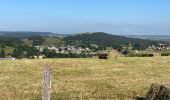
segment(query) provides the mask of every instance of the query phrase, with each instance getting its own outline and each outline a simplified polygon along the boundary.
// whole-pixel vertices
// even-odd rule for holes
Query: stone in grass
[[[135,97],[135,100],[170,100],[170,89],[163,85],[157,84],[155,84],[155,83],[151,85],[149,90],[146,95],[147,96],[141,97]]]

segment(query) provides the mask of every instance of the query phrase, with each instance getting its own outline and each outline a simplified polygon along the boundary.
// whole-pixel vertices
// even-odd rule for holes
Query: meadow
[[[46,64],[50,64],[52,69],[52,93],[51,100],[132,100],[133,97],[138,95],[142,96],[146,93],[152,83],[158,83],[163,84],[170,87],[170,57],[149,57],[151,58],[143,57],[119,57],[116,59],[100,60],[96,58],[74,59],[30,59],[16,60],[12,61],[8,60],[0,60],[0,100],[41,100],[42,83],[44,70]]]

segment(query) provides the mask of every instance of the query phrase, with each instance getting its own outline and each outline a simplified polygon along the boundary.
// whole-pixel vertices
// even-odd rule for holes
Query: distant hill
[[[126,37],[137,38],[143,39],[156,40],[166,41],[170,41],[170,36],[168,35],[125,35]]]
[[[38,36],[54,36],[61,37],[65,37],[65,35],[63,34],[57,34],[50,32],[26,32],[22,31],[24,32],[20,31],[16,32],[18,31],[14,32],[10,31],[0,31],[0,36],[4,36],[17,37],[21,38],[25,37]],[[66,34],[66,36],[67,36],[67,35]]]
[[[128,37],[123,36],[113,35],[101,32],[96,32],[94,33],[86,33],[78,34],[74,36],[69,36],[64,38],[64,41],[66,41],[66,43],[71,44],[95,44],[99,46],[100,47],[111,47],[116,48],[116,49],[121,47],[122,45],[126,45],[131,44],[135,49],[140,48],[144,48],[148,47],[148,46],[153,44],[154,45],[158,45],[160,43],[166,43],[162,41],[157,41],[141,39]]]
[[[130,46],[134,49],[140,50],[145,49],[151,45],[156,45],[156,46],[160,43],[168,44],[169,45],[170,43],[166,41],[158,41],[155,39],[153,39],[149,40],[148,38],[144,38],[128,36],[122,36],[109,34],[102,32],[87,33],[75,34],[66,34],[68,35],[57,34],[49,32],[16,32],[0,31],[0,45],[5,45],[9,46],[14,47],[17,45],[24,44],[31,46],[38,45],[62,45],[62,44],[78,46],[85,47],[91,47],[89,48],[94,49],[98,48],[99,50],[103,49],[107,47],[112,47],[118,50],[120,50],[125,47]]]

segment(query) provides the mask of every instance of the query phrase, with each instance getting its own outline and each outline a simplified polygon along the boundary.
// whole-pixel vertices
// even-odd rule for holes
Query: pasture
[[[52,69],[52,94],[51,100],[131,100],[135,96],[140,95],[144,95],[149,88],[152,83],[158,83],[163,84],[170,87],[170,57],[153,57],[149,58],[145,57],[141,58],[135,57],[118,57],[116,60],[112,59],[104,60],[100,60],[96,58],[76,59],[41,59],[43,60],[35,59],[31,60],[27,59],[10,61],[11,60],[0,60],[0,100],[41,100],[42,84],[44,69],[46,64],[50,64]]]

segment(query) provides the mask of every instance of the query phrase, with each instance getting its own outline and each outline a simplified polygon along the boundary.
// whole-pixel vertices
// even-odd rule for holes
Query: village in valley
[[[7,60],[11,60],[25,58],[33,59],[54,58],[86,58],[98,56],[103,53],[108,53],[108,51],[112,50],[116,51],[125,56],[133,56],[131,57],[140,56],[154,56],[155,53],[159,54],[161,56],[169,56],[170,54],[170,47],[168,44],[168,42],[164,42],[164,43],[157,41],[159,42],[155,45],[156,44],[147,45],[149,44],[142,44],[138,45],[134,43],[132,45],[132,43],[120,45],[119,47],[113,47],[109,46],[107,47],[103,45],[103,46],[99,44],[91,43],[88,46],[87,44],[89,43],[83,44],[78,44],[80,43],[75,44],[63,43],[60,39],[61,44],[59,43],[58,42],[60,38],[56,37],[51,37],[51,39],[57,39],[57,43],[54,42],[53,44],[43,45],[45,43],[41,42],[44,41],[44,42],[46,41],[41,39],[47,37],[39,37],[35,36],[37,37],[30,37],[35,39],[34,40],[30,40],[33,42],[29,42],[31,41],[27,39],[24,39],[25,44],[19,44],[22,46],[15,47],[12,49],[11,50],[11,46],[9,50],[8,50],[9,46],[7,45],[5,46],[1,45],[1,56],[2,55],[0,60],[6,59]],[[2,47],[5,47],[4,50]],[[106,35],[107,37],[107,34],[103,34]],[[145,40],[141,40],[144,41],[145,43]],[[47,38],[50,39],[50,37]],[[27,44],[30,43],[32,44]]]
[[[85,48],[73,46],[67,45],[68,46],[64,45],[62,46],[33,46],[42,53],[44,49],[46,49],[50,51],[51,52],[55,52],[56,54],[60,54],[67,55],[71,54],[82,55],[80,54],[89,55],[93,55],[97,54],[88,48]],[[38,58],[43,59],[41,58],[45,58],[47,57],[43,54],[41,54],[37,56],[34,56],[34,58]]]

